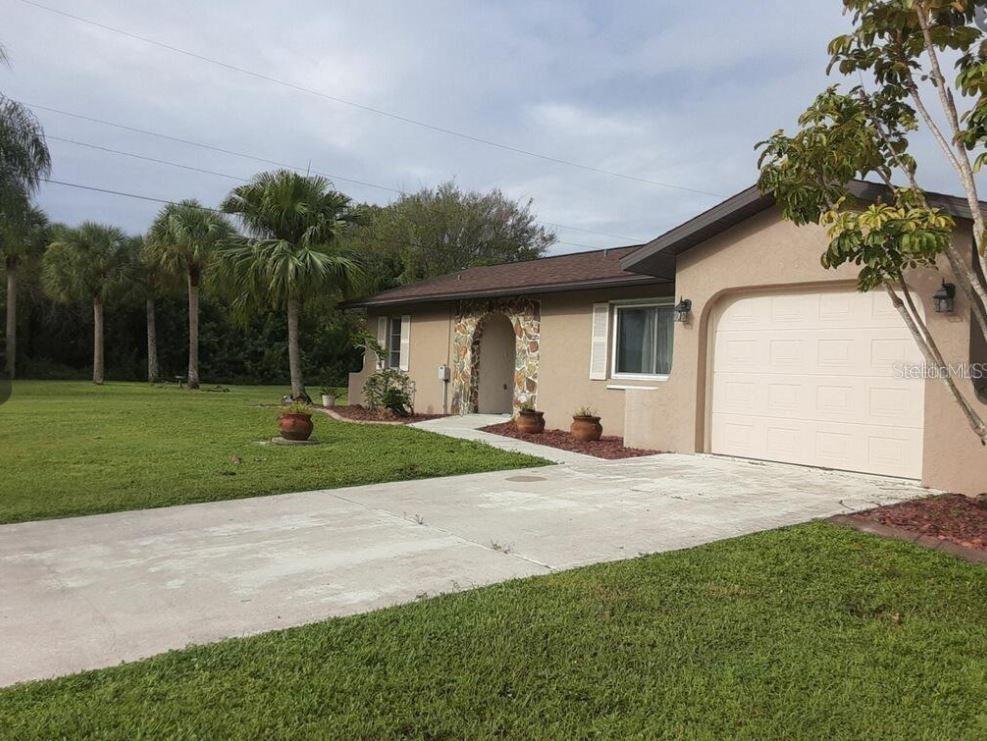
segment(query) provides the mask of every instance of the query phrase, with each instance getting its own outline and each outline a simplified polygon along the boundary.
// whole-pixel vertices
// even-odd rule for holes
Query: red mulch
[[[629,448],[624,446],[622,437],[606,436],[595,442],[581,442],[574,439],[569,432],[561,430],[547,430],[539,434],[528,434],[520,432],[513,421],[486,426],[482,430],[491,433],[574,452],[582,453],[604,459],[612,460],[654,455],[660,451]]]
[[[961,495],[943,495],[882,507],[858,514],[855,518],[877,522],[886,526],[903,529],[913,533],[951,542],[961,546],[987,552],[987,501],[975,499]]]
[[[332,410],[347,419],[366,422],[397,422],[408,424],[430,420],[444,417],[449,415],[414,414],[407,417],[400,417],[385,409],[374,411],[368,409],[360,405],[343,405],[332,407]]]

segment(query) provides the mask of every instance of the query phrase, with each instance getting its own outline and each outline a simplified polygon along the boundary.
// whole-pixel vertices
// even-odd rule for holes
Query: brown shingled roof
[[[346,307],[368,307],[483,297],[490,297],[645,284],[664,281],[623,270],[620,265],[621,259],[640,249],[641,245],[628,246],[540,258],[532,260],[472,268],[431,279],[388,290],[366,298],[347,302]]]

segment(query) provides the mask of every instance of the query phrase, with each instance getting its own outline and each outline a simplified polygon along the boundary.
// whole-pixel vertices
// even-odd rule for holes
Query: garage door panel
[[[896,377],[896,364],[918,362],[922,359],[907,329],[885,295],[850,292],[819,292],[804,294],[742,297],[727,307],[715,329],[711,408],[711,444],[712,452],[899,476],[920,477],[921,469],[924,392],[923,383]]]

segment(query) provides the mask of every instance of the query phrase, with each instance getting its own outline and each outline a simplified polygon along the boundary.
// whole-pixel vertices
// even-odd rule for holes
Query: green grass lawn
[[[0,734],[19,739],[86,736],[104,739],[159,738],[575,738],[579,737],[916,738],[987,738],[987,570],[901,542],[887,541],[825,524],[814,524],[717,543],[696,549],[572,571],[427,600],[379,612],[185,650],[128,665],[0,691]]]
[[[101,387],[81,382],[46,382],[16,381],[11,399],[0,407],[0,522],[12,522],[233,498],[540,465],[545,461],[404,427],[359,425],[337,422],[320,413],[315,416],[315,436],[324,442],[323,446],[290,448],[257,444],[276,435],[277,408],[258,404],[277,404],[284,389],[272,387],[232,387],[228,393],[179,391],[176,386],[156,387],[133,383],[111,383]]]

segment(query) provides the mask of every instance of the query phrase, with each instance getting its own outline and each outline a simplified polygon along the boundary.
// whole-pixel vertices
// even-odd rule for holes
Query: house
[[[885,292],[858,293],[854,265],[827,271],[819,263],[828,241],[823,228],[786,223],[773,200],[754,187],[740,193],[646,244],[477,268],[385,291],[350,304],[364,308],[386,352],[382,360],[370,356],[349,381],[350,398],[359,400],[364,382],[379,363],[406,371],[416,385],[415,408],[426,413],[510,413],[529,400],[544,412],[549,428],[566,428],[576,407],[591,406],[602,416],[605,433],[622,435],[629,446],[676,452],[703,452],[918,479],[930,487],[971,494],[987,491],[987,451],[971,432],[962,413],[942,381],[914,378],[924,358]],[[952,275],[945,263],[942,272],[916,270],[907,278],[947,361],[984,364],[987,354],[963,294],[957,291],[953,312],[936,314],[932,297]],[[974,260],[967,201],[935,194],[930,200],[957,218],[956,244]],[[986,418],[987,395],[965,379],[959,385]],[[875,199],[884,189],[859,181],[852,186],[858,198]],[[691,310],[676,321],[676,304],[691,301]]]

